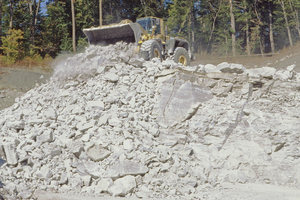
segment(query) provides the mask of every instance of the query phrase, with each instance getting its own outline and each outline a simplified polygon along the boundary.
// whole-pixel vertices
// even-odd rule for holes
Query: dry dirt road
[[[6,68],[0,67],[0,110],[10,106],[15,102],[15,98],[25,93],[36,86],[36,84],[40,84],[44,83],[50,78],[52,73],[51,72],[32,70],[13,68]]]
[[[206,189],[204,188],[200,198],[206,200],[204,199],[211,200],[300,200],[300,190],[288,187],[271,185],[267,185],[248,183],[250,184],[239,184],[235,185],[229,184],[224,184],[222,188]],[[79,195],[73,195],[59,194],[50,192],[42,191],[36,191],[34,195],[38,200],[80,200],[84,199],[87,200],[106,200],[125,199],[120,197],[111,197],[107,196],[99,197],[95,197]],[[140,198],[134,197],[129,197],[128,200],[137,200]],[[150,198],[144,200],[158,200],[157,198]],[[163,200],[165,199],[158,199]]]

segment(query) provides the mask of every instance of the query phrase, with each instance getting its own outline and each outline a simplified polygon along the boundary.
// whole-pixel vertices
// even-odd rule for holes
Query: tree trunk
[[[224,28],[223,32],[224,30],[225,39],[225,43],[227,47],[228,41],[228,39],[226,30]],[[226,58],[228,55],[228,48],[226,48],[225,53]]]
[[[75,17],[74,4],[74,0],[71,0],[71,4],[72,20],[72,33],[73,47],[73,51],[75,54],[76,50],[76,45],[75,30]]]
[[[194,52],[194,45],[195,41],[194,26],[194,17],[192,13],[192,37],[191,52],[193,56]]]
[[[286,23],[286,27],[287,29],[288,35],[290,46],[294,46],[293,45],[291,34],[291,31],[290,30],[288,21],[285,9],[283,0],[281,0],[281,2],[280,3],[283,11],[284,17]]]
[[[232,0],[229,0],[230,8],[231,24],[232,34],[231,32],[232,40],[232,50],[233,56],[236,56],[236,40],[235,31],[236,33],[235,26],[235,20],[233,10]]]
[[[254,6],[254,10],[257,18],[257,24],[256,22],[257,30],[257,39],[259,40],[260,50],[261,53],[264,58],[264,49],[262,43],[261,34],[262,36],[261,26],[262,22],[261,24],[261,17],[259,17],[257,10],[257,0],[255,0]]]
[[[37,23],[37,19],[40,7],[41,0],[39,0],[38,3],[36,10],[35,16],[34,27],[35,27]]]
[[[35,10],[35,12],[33,18],[33,26],[32,31],[33,29],[32,36],[32,44],[34,44],[35,34],[36,27],[38,14],[39,12],[41,0],[39,0],[37,6],[36,4],[36,0],[34,0]]]
[[[99,0],[99,25],[102,26],[102,0]]]
[[[143,7],[144,5],[144,12],[146,18],[147,16],[146,5],[144,0],[140,0],[142,5]]]
[[[261,45],[262,51],[261,49],[263,55],[266,51],[265,50],[266,44],[265,46],[265,41],[264,34],[265,36],[264,31],[265,30],[261,30],[260,33],[260,37]],[[263,56],[264,58],[264,55]]]
[[[250,43],[249,28],[248,19],[246,19],[246,37],[247,51],[247,55],[250,56],[251,52]]]
[[[296,9],[295,8],[295,12],[296,18],[295,16],[296,20],[296,24],[298,32],[299,38],[300,36],[300,27],[298,14],[298,10]]]
[[[33,12],[32,4],[31,0],[28,1],[29,7],[30,15],[32,18],[32,22],[30,26],[30,44],[33,44],[34,32],[34,26],[35,16],[35,12]],[[36,6],[36,0],[33,0],[34,4],[34,9]]]
[[[215,11],[215,10],[209,1],[210,8],[211,7],[215,13],[215,16],[213,16],[213,21],[212,28],[210,36],[208,43],[206,52],[209,53],[210,51],[210,45],[212,38],[215,27],[215,23],[218,16],[218,14],[221,8],[222,0],[220,2],[220,4],[218,10],[219,11]]]
[[[246,18],[246,46],[247,54],[249,57],[251,53],[250,44],[249,29],[248,18]],[[246,0],[243,0],[243,2],[245,6],[245,13],[247,17],[248,14],[246,3]]]
[[[273,26],[272,17],[273,19],[272,12],[270,2],[271,1],[268,1],[269,15],[269,37],[271,45],[271,51],[274,55],[275,51],[275,46],[273,34]]]
[[[260,50],[262,57],[264,57],[264,50],[262,42],[261,35],[259,35],[259,38]]]
[[[2,2],[4,1],[0,0],[0,38],[2,37]],[[0,44],[1,45],[2,44],[0,39]]]
[[[300,36],[300,28],[298,16],[298,10],[293,8],[295,7],[294,3],[293,2],[293,6],[291,0],[289,0],[289,4],[291,9],[293,12],[293,14],[295,22],[295,27],[298,32],[299,38]]]
[[[12,29],[13,27],[13,0],[10,0],[9,2],[10,14],[10,18],[9,29]]]

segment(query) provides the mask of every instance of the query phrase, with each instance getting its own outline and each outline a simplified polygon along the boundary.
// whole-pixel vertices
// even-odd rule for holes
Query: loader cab
[[[157,35],[157,34],[161,34],[161,20],[159,18],[151,17],[147,17],[143,18],[137,19],[137,23],[138,23],[149,33],[147,34],[151,34],[152,32],[153,25],[154,26],[156,26],[156,29],[154,34]]]

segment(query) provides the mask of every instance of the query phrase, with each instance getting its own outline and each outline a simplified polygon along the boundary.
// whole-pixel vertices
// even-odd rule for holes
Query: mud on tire
[[[177,63],[180,63],[184,65],[185,66],[189,66],[190,64],[190,60],[188,52],[185,48],[181,47],[177,47],[174,52],[173,56],[172,56],[174,61]]]
[[[142,43],[139,55],[146,60],[150,60],[155,57],[162,59],[162,55],[161,48],[160,44],[157,41],[153,40],[149,40]]]

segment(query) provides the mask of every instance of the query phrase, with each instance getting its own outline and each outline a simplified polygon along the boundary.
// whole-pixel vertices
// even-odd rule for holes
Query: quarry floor
[[[218,190],[214,189],[213,191],[208,189],[205,195],[204,199],[237,200],[241,199],[246,200],[254,200],[252,199],[261,200],[272,200],[276,199],[289,200],[299,200],[300,190],[288,187],[280,186],[269,185],[253,184],[241,184],[233,185],[229,184]],[[68,195],[49,192],[43,191],[38,191],[33,195],[39,200],[68,200],[70,199],[75,200],[79,200],[83,199],[88,200],[103,200],[124,199],[124,198],[120,197],[112,197],[108,196],[98,197],[92,197],[77,195],[72,195],[68,194]],[[130,197],[126,199],[133,200],[137,200],[140,198],[134,197]],[[157,200],[159,199],[153,198],[145,200]],[[159,200],[164,200],[160,198]]]

